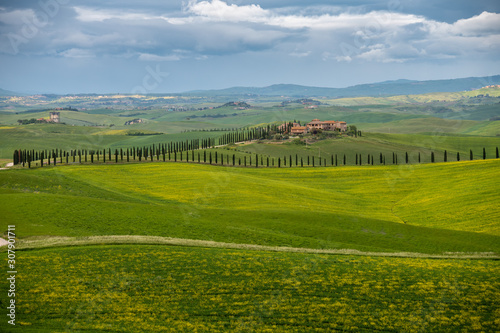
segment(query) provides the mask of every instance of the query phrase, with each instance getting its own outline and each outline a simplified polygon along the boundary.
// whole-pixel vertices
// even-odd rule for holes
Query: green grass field
[[[18,251],[16,327],[7,324],[5,319],[0,322],[1,332],[209,332],[220,331],[243,332],[293,332],[374,331],[437,332],[448,331],[491,332],[496,330],[500,321],[499,307],[500,267],[497,260],[450,260],[368,257],[289,253],[263,252],[192,247],[134,245],[115,245]],[[8,300],[5,291],[0,297],[2,307]],[[7,281],[3,278],[0,283],[1,290],[8,288]]]
[[[0,173],[1,212],[6,212],[2,227],[5,231],[7,224],[16,224],[19,237],[50,235],[69,236],[114,235],[152,235],[239,243],[316,248],[347,248],[365,251],[405,251],[427,253],[458,252],[500,252],[499,208],[495,204],[499,199],[498,170],[500,159],[420,165],[310,168],[239,168],[168,162],[116,165],[83,165],[42,168],[31,170],[5,170]]]

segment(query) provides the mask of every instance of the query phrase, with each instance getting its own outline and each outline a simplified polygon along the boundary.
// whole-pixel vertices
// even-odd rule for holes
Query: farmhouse
[[[347,130],[347,126],[346,122],[340,121],[321,121],[318,119],[314,119],[306,126],[310,129],[319,129],[328,131],[335,130],[345,131]]]
[[[141,123],[143,123],[143,120],[141,119],[132,119],[134,120],[126,121],[124,125],[131,125]]]
[[[324,131],[332,131],[337,130],[343,132],[347,131],[347,126],[346,122],[342,121],[322,121],[318,119],[314,119],[305,126],[301,126],[300,124],[294,123],[291,129],[291,134],[304,134],[309,132],[314,129],[320,129]]]
[[[50,122],[59,123],[60,123],[60,112],[50,112]]]

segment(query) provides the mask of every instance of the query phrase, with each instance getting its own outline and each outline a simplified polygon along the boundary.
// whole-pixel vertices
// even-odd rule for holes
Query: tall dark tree
[[[343,160],[343,164],[345,167],[346,163],[346,156],[344,153]]]
[[[405,161],[407,165],[409,163],[409,159],[407,151],[405,154]]]
[[[483,148],[483,160],[486,159],[486,151],[484,147]]]
[[[496,149],[496,157],[497,159],[500,158],[499,152],[499,148],[497,146]]]
[[[470,159],[472,162],[473,158],[473,153],[471,149],[470,151]]]
[[[448,160],[447,155],[447,150],[445,150],[444,153],[444,159],[443,157],[444,162],[447,162],[447,158]]]
[[[421,155],[419,151],[418,158],[418,162],[421,163]]]
[[[435,161],[435,159],[434,152],[431,152],[431,162],[434,163]]]
[[[461,153],[457,152],[457,161],[460,161],[460,154]]]

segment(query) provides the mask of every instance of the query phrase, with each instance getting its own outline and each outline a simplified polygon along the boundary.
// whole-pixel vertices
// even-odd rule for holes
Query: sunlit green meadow
[[[499,301],[500,271],[498,261],[484,260],[448,260],[395,258],[265,252],[189,247],[133,245],[116,245],[50,249],[18,252],[19,264],[17,279],[17,326],[12,328],[2,319],[0,326],[3,332],[207,332],[220,331],[243,332],[290,332],[375,331],[436,332],[449,331],[494,332],[500,323]],[[1,293],[0,300],[5,304],[7,294]],[[0,284],[3,290],[8,286],[3,279]]]

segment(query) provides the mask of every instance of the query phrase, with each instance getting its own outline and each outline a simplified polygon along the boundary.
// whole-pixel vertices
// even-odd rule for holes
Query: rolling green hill
[[[151,163],[120,165],[96,165],[68,166],[30,170],[9,170],[0,172],[1,188],[0,210],[6,213],[3,228],[8,224],[16,224],[20,237],[51,235],[84,236],[97,235],[153,235],[241,243],[316,248],[349,248],[368,251],[405,251],[427,253],[500,251],[499,209],[493,203],[497,202],[499,193],[498,183],[492,180],[498,177],[499,160],[404,166],[270,169],[230,168],[180,163]]]

